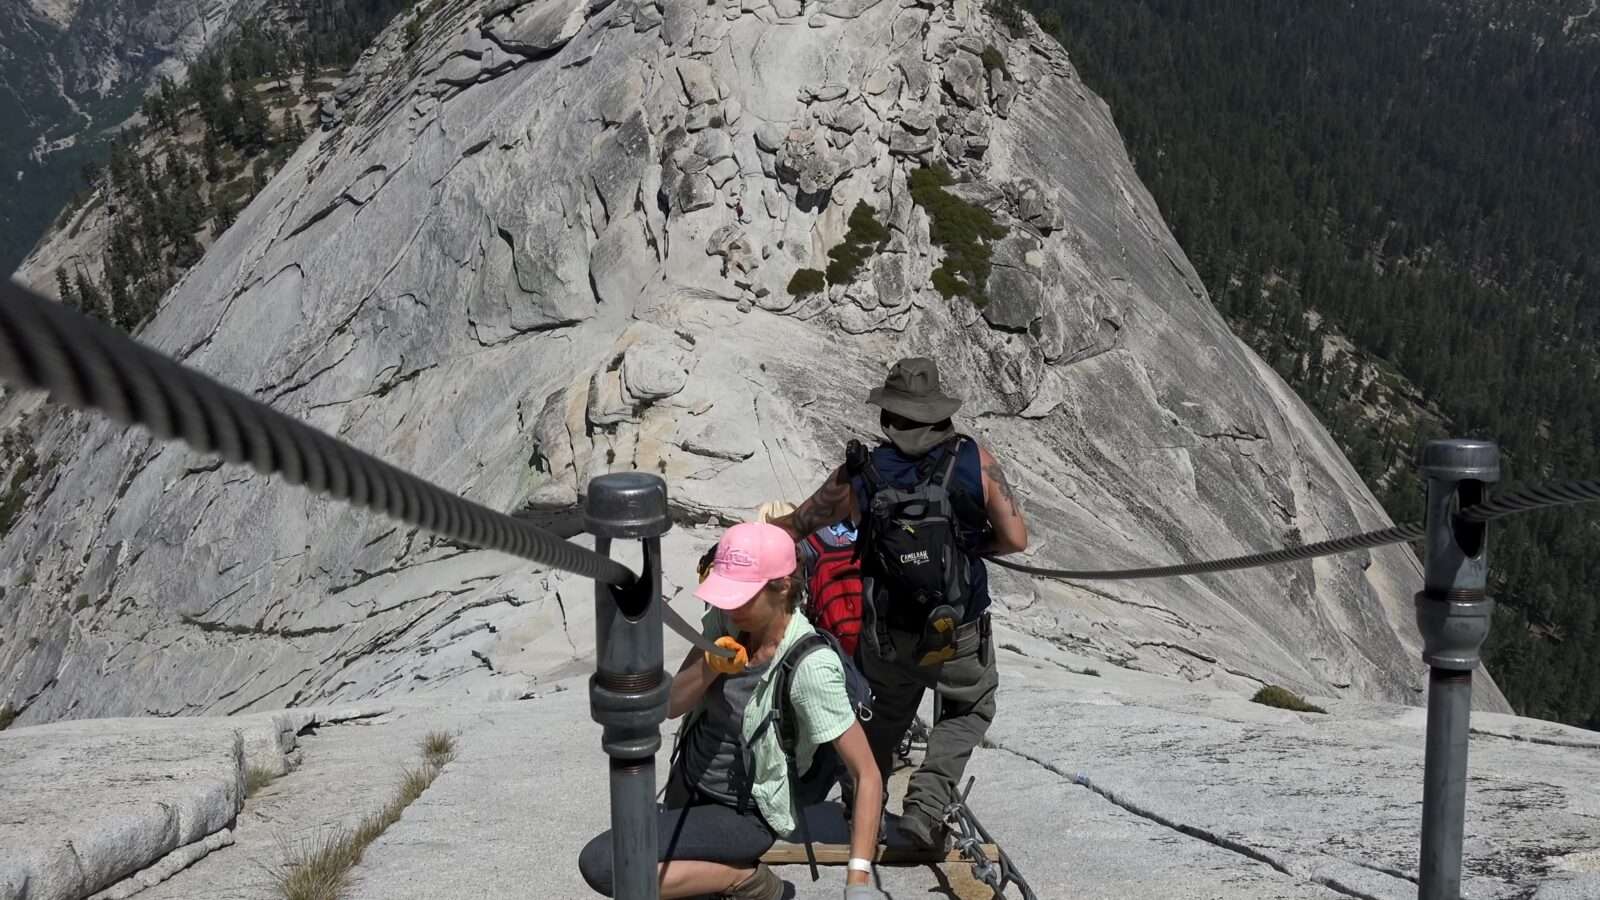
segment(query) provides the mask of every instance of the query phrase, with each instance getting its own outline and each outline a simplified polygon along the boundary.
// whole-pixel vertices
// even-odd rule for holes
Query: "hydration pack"
[[[885,481],[859,441],[850,443],[849,465],[857,469],[867,484],[867,508],[863,510],[857,551],[870,586],[870,601],[878,623],[900,631],[923,633],[934,615],[964,622],[971,593],[969,557],[959,544],[957,518],[950,485],[965,441],[959,435],[929,454],[918,468],[916,484],[902,488]]]
[[[860,565],[854,544],[830,545],[819,534],[807,535],[805,542],[814,558],[813,571],[808,581],[808,602],[806,615],[819,630],[827,631],[836,637],[844,655],[849,658],[856,654],[862,628],[863,606],[863,588]]]

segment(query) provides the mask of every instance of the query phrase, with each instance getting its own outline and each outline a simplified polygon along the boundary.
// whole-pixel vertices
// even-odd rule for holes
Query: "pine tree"
[[[121,140],[113,141],[110,162],[111,185],[118,193],[126,193],[129,189],[136,166],[132,153],[125,142]]]
[[[128,317],[133,314],[132,301],[124,274],[115,272],[108,269],[106,273],[109,296],[109,313],[111,322],[125,331],[131,331],[131,325],[128,321]]]
[[[258,192],[265,187],[270,177],[269,164],[266,157],[258,157],[252,165],[252,183],[254,192]]]
[[[306,136],[306,131],[297,110],[292,106],[284,109],[283,113],[280,143],[286,145],[286,152],[290,153],[302,143]]]
[[[219,197],[215,201],[215,205],[212,217],[211,231],[214,237],[220,237],[234,222],[236,218],[236,213],[231,203]]]
[[[114,229],[107,247],[107,255],[104,260],[104,269],[109,279],[126,277],[138,271],[140,257],[135,247],[130,228],[126,227],[125,223],[119,222]]]
[[[77,295],[79,299],[80,307],[84,312],[101,321],[109,321],[108,312],[106,308],[104,296],[91,279],[81,268],[77,275]]]
[[[287,79],[290,73],[295,68],[293,53],[283,35],[279,33],[274,47],[271,65],[273,74],[277,82],[279,89],[287,94],[289,86]]]
[[[215,113],[207,120],[218,141],[238,146],[238,135],[240,126],[238,105],[230,98],[223,98],[215,108]]]
[[[188,268],[198,261],[203,252],[193,235],[201,229],[204,209],[200,199],[194,171],[183,154],[179,153],[169,159],[168,172],[174,187],[171,193],[169,230],[166,234],[173,248],[172,265],[181,268]]]
[[[202,157],[206,180],[213,183],[219,182],[223,178],[224,173],[220,158],[220,149],[215,134],[208,129],[205,134],[202,146]]]
[[[169,109],[176,111],[181,110],[182,106],[180,98],[181,91],[173,79],[167,76],[161,76],[159,83],[159,91],[162,98]]]
[[[155,312],[162,292],[162,286],[151,280],[146,280],[132,286],[128,299],[128,312],[119,318],[125,330],[131,333]]]
[[[270,140],[270,121],[269,114],[256,91],[245,82],[236,82],[233,89],[239,116],[237,134],[239,146],[253,152],[266,147]]]
[[[58,267],[55,272],[58,291],[59,296],[62,302],[74,308],[79,308],[78,297],[74,291],[71,281],[64,268]]]

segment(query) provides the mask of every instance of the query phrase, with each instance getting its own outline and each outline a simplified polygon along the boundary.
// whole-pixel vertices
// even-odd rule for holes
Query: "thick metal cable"
[[[1470,522],[1486,522],[1525,512],[1585,502],[1600,501],[1600,480],[1579,480],[1546,485],[1538,485],[1507,492],[1463,510],[1459,514],[1460,518]]]
[[[474,503],[356,449],[186,367],[92,319],[5,280],[0,280],[0,378],[24,387],[48,390],[55,400],[83,409],[95,409],[122,423],[141,425],[163,440],[180,440],[198,451],[218,454],[231,463],[247,463],[263,474],[278,474],[286,481],[373,510],[471,546],[502,551],[544,565],[615,586],[631,585],[636,576],[620,562],[562,539],[538,527]]]
[[[1226,571],[1278,564],[1419,540],[1424,534],[1424,528],[1416,523],[1292,548],[1285,548],[1246,556],[1157,567],[1114,570],[1081,570],[1047,569],[1015,563],[999,557],[989,557],[988,561],[1005,568],[1040,577],[1086,580],[1131,580],[1168,577]]]
[[[1425,532],[1423,524],[1411,523],[1382,530],[1296,547],[1239,557],[1169,566],[1116,570],[1081,570],[1047,569],[1018,564],[999,557],[990,557],[989,561],[1008,569],[1040,577],[1086,580],[1136,580],[1236,570],[1283,563],[1420,540]],[[1456,516],[1465,521],[1479,523],[1492,521],[1525,512],[1600,500],[1600,480],[1577,480],[1517,489],[1461,510]]]

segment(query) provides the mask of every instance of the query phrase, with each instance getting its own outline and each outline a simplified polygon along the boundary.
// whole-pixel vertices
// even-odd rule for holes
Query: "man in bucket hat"
[[[934,688],[942,702],[942,714],[933,725],[926,756],[908,788],[899,829],[913,841],[929,849],[943,845],[943,810],[959,796],[957,786],[973,750],[981,742],[995,714],[998,680],[989,625],[988,576],[982,557],[1019,552],[1027,547],[1028,531],[1015,495],[998,461],[972,439],[957,432],[951,420],[963,402],[942,392],[934,360],[910,357],[894,364],[883,386],[872,391],[866,401],[879,409],[883,441],[869,453],[854,441],[847,459],[792,515],[773,521],[798,539],[823,526],[848,519],[860,525],[866,620],[858,653],[861,666],[874,691],[874,717],[865,726],[880,771],[887,779],[893,752],[914,719],[925,691]]]

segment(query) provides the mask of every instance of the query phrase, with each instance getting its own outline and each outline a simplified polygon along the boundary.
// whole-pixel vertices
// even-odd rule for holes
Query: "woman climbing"
[[[761,522],[732,526],[719,543],[712,570],[695,594],[710,606],[703,621],[706,636],[742,652],[732,662],[698,651],[690,652],[671,684],[669,717],[690,716],[680,735],[657,824],[662,898],[712,896],[739,900],[780,900],[784,883],[759,859],[779,837],[791,838],[799,823],[791,791],[791,772],[809,772],[817,750],[831,745],[856,783],[851,838],[852,855],[844,895],[847,900],[878,900],[884,896],[868,884],[877,843],[883,784],[848,693],[843,663],[835,652],[809,652],[792,668],[785,716],[792,715],[796,739],[793,766],[783,752],[777,729],[769,727],[777,699],[774,678],[789,648],[814,631],[803,615],[796,614],[800,593],[794,541],[781,529]],[[579,855],[580,872],[594,891],[611,896],[612,834],[608,830],[590,842]]]

